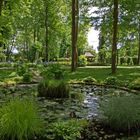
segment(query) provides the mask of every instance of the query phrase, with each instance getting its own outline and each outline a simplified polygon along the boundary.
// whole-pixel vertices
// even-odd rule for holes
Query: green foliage
[[[3,81],[7,80],[6,79],[10,81],[11,79],[11,81],[15,81],[16,83],[20,83],[23,79],[23,77],[18,75],[17,72],[12,72],[11,75],[10,73],[8,77],[10,78],[7,78]]]
[[[12,79],[4,79],[4,81],[2,82],[0,82],[0,86],[5,87],[11,86],[15,86],[16,84],[16,82]]]
[[[1,64],[0,62],[0,67],[12,67],[13,64],[12,63],[2,62]]]
[[[27,72],[23,74],[23,82],[31,82],[32,80],[32,74],[28,72]]]
[[[111,76],[110,76],[105,79],[105,83],[111,85],[115,85],[119,82],[118,81],[117,77]]]
[[[130,66],[135,65],[137,64],[137,58],[133,57],[128,57],[124,56],[126,57],[120,57],[119,60],[119,64],[124,65],[132,65]]]
[[[103,101],[101,104],[101,108],[99,108],[103,111],[103,115],[104,117],[103,122],[104,124],[109,126],[110,128],[115,130],[118,131],[123,131],[128,133],[132,131],[137,132],[135,131],[139,131],[140,123],[140,110],[139,105],[140,107],[139,97],[132,96],[128,96],[128,97],[123,96],[121,97],[114,97],[107,100],[109,101]]]
[[[14,77],[18,76],[17,72],[13,72],[9,74],[9,77]]]
[[[43,80],[43,81],[39,83],[38,88],[38,94],[39,92],[38,96],[50,98],[68,98],[69,96],[69,88],[66,82],[61,80]]]
[[[31,64],[25,63],[24,64],[20,65],[22,64],[18,65],[17,69],[17,73],[16,71],[17,75],[24,77],[23,78],[23,80],[22,78],[23,82],[31,82],[32,80],[32,75],[30,71],[29,70],[29,65]]]
[[[14,99],[1,107],[3,108],[0,108],[0,138],[3,140],[9,139],[12,140],[27,140],[33,138],[34,138],[35,135],[40,135],[43,127],[43,123],[41,119],[39,117],[35,103],[26,99],[22,100],[16,99]]]
[[[18,76],[13,77],[12,75],[14,75],[14,73],[9,75],[11,76],[10,77],[4,78],[2,83],[1,81],[0,84],[0,85],[4,87],[12,86],[16,85],[16,84],[21,82],[23,79],[22,77]]]
[[[140,78],[136,78],[136,79],[131,82],[130,81],[129,87],[133,89],[139,90],[140,88]]]
[[[90,76],[89,76],[83,79],[84,84],[85,83],[88,84],[96,83],[98,81],[96,79]]]
[[[53,136],[53,139],[58,140],[76,140],[76,138],[80,138],[81,137],[80,132],[83,126],[87,125],[87,121],[83,120],[77,120],[73,119],[71,120],[65,121],[53,123],[47,133],[48,133],[48,137],[50,134],[51,139]]]
[[[60,64],[56,63],[58,64],[52,64],[48,65],[47,70],[44,74],[47,74],[45,76],[47,77],[45,78],[54,79],[63,79],[64,77],[65,71]]]
[[[70,92],[70,95],[69,95],[71,99],[75,99],[81,102],[85,99],[85,95],[79,91],[80,92]]]
[[[29,67],[27,63],[22,64],[18,65],[17,69],[17,73],[19,76],[23,76],[25,73],[29,71]]]
[[[80,55],[78,58],[78,66],[86,66],[87,64],[87,57],[86,59],[85,55]]]

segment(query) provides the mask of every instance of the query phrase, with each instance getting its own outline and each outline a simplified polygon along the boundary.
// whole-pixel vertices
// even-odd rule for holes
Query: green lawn
[[[109,68],[78,68],[77,71],[72,73],[69,70],[68,77],[69,81],[71,79],[80,79],[90,76],[94,77],[96,80],[101,81],[108,77],[108,76],[112,76],[111,71],[111,69]],[[140,68],[119,68],[118,67],[117,72],[114,76],[118,77],[119,80],[126,81],[133,81],[131,80],[138,78],[136,77],[140,77]]]
[[[109,76],[112,76],[111,71],[111,69],[107,67],[106,68],[102,68],[98,67],[100,68],[95,67],[97,68],[90,67],[86,68],[82,67],[84,68],[78,68],[77,71],[72,73],[70,70],[70,66],[69,68],[68,66],[67,71],[68,74],[66,79],[69,80],[78,79],[76,80],[81,79],[89,76],[93,77],[100,82],[101,81],[102,81]],[[120,80],[124,82],[128,82],[132,81],[132,80],[137,78],[140,77],[140,68],[134,68],[136,67],[130,68],[124,67],[126,68],[119,68],[117,69],[117,73],[114,75]],[[8,77],[9,74],[13,71],[15,70],[4,70],[0,69],[0,80],[1,80],[6,77]]]

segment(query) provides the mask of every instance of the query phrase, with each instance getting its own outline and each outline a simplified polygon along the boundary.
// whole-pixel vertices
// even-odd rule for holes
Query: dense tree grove
[[[82,55],[89,48],[87,41],[87,34],[90,28],[93,27],[100,32],[99,35],[98,57],[95,61],[99,63],[105,64],[112,64],[112,73],[116,73],[116,66],[120,64],[140,64],[140,4],[139,0],[100,0],[102,1],[96,0],[38,0],[0,0],[0,58],[2,61],[14,61],[22,59],[30,62],[45,61],[49,61],[56,60],[59,58],[71,58],[72,62],[71,64],[72,68],[72,71],[74,71],[78,65],[78,56]],[[16,56],[13,60],[13,52],[16,51]]]

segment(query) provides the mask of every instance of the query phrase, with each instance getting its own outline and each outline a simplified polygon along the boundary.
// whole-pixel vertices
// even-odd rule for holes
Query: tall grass
[[[140,104],[139,100],[140,98],[136,96],[124,97],[124,96],[122,97],[113,97],[108,100],[109,101],[104,101],[101,105],[101,110],[103,111],[103,115],[106,117],[103,119],[103,123],[107,125],[111,128],[117,131],[123,131],[129,133],[134,131],[138,132],[140,127]]]
[[[39,82],[38,89],[38,94],[39,92],[38,96],[50,98],[68,98],[69,96],[69,89],[68,85],[65,81],[61,80],[46,80],[42,81],[40,84]]]
[[[43,123],[41,119],[39,117],[35,103],[34,103],[31,101],[24,99],[25,100],[14,99],[1,107],[3,108],[0,108],[0,136],[1,140],[8,140],[6,139],[15,140],[27,140],[32,138],[36,135],[40,135],[43,127]]]

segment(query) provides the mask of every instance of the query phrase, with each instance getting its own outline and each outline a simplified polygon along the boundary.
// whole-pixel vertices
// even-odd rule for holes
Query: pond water
[[[39,107],[39,110],[43,118],[49,122],[61,120],[68,119],[72,116],[69,115],[73,112],[76,116],[75,117],[79,118],[83,118],[90,119],[94,117],[98,117],[100,114],[99,108],[100,104],[100,101],[106,98],[108,98],[114,96],[123,95],[121,94],[129,95],[129,93],[125,91],[115,89],[111,88],[99,87],[100,86],[88,85],[83,86],[81,85],[72,85],[71,87],[71,91],[76,93],[77,92],[78,92],[84,95],[84,99],[81,101],[74,99],[57,99],[53,100],[47,99],[43,97],[36,97],[37,91],[37,85],[23,85],[19,86],[10,88],[7,92],[7,89],[4,89],[0,91],[0,105],[2,105],[5,101],[17,96],[22,97],[26,97],[35,99],[38,103]]]

